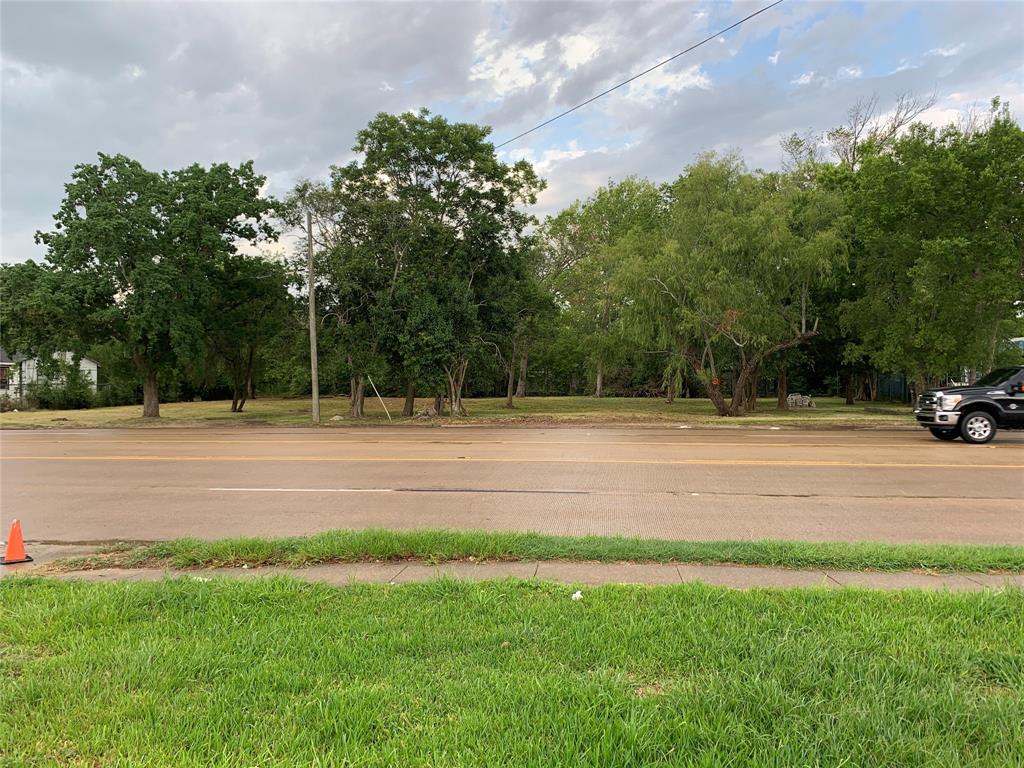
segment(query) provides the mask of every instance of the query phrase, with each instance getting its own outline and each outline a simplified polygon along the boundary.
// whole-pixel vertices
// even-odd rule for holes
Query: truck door
[[[1007,426],[1014,427],[1024,427],[1024,379],[1024,370],[1018,372],[1002,389],[1005,390],[999,395],[991,395],[995,401],[999,403],[1006,415]]]

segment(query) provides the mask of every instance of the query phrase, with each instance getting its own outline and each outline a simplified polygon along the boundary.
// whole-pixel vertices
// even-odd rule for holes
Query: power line
[[[739,20],[706,38],[618,84],[555,116],[500,144],[496,145],[495,149],[499,149],[531,133],[540,129],[616,90],[636,80],[686,54],[757,16],[780,4],[784,0],[774,0],[776,1]]]

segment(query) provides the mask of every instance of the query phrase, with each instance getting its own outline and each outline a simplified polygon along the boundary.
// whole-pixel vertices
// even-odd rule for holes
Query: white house
[[[21,399],[30,385],[38,379],[38,360],[34,358],[26,358],[17,354],[11,359],[1,347],[0,349],[0,395],[7,395],[12,398]],[[84,356],[79,359],[79,369],[89,381],[92,391],[96,392],[98,377],[98,362],[89,357]],[[54,359],[60,359],[67,363],[73,362],[75,356],[69,352],[54,353]]]

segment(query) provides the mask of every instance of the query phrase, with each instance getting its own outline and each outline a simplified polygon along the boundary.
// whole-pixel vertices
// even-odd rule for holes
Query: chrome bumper
[[[958,424],[960,415],[960,411],[922,410],[916,408],[914,412],[919,426],[927,428],[955,428]]]

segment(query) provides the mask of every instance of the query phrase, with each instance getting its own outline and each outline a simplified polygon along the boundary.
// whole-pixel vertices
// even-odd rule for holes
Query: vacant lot
[[[777,411],[773,400],[762,401],[762,410],[744,417],[724,419],[715,415],[709,401],[701,399],[678,400],[671,405],[658,398],[539,397],[517,400],[515,409],[506,409],[503,397],[466,400],[470,417],[456,423],[664,423],[720,424],[725,425],[786,425],[819,427],[912,425],[909,406],[885,403],[846,405],[843,399],[827,398],[816,400],[817,407]],[[247,403],[242,414],[231,414],[229,401],[162,404],[160,420],[142,420],[141,405],[71,411],[24,411],[0,415],[0,427],[49,427],[182,426],[249,424],[307,425],[310,420],[310,400],[303,399],[261,398]],[[363,419],[348,418],[349,400],[343,396],[322,399],[322,420],[325,425],[378,425],[389,421],[379,400],[366,399],[367,416]],[[385,397],[385,402],[394,422],[426,424],[450,422],[449,417],[402,419],[403,400]],[[418,411],[433,406],[433,400],[417,401]]]
[[[532,582],[465,583],[442,581],[413,586],[318,587],[282,579],[245,583],[184,579],[152,584],[76,584],[45,580],[3,579],[0,586],[0,751],[12,765],[115,765],[119,766],[474,765],[794,765],[1009,766],[1024,761],[1020,724],[1024,715],[1024,593],[1015,590],[968,595],[807,590],[738,592],[696,585],[663,588],[601,587],[570,600],[574,587]]]

